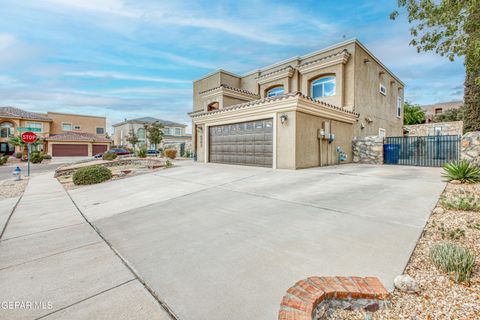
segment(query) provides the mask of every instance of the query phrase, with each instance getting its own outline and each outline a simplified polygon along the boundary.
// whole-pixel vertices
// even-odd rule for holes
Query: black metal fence
[[[386,137],[384,140],[384,164],[390,164],[420,166],[439,167],[448,162],[459,160],[460,152],[460,136],[456,135],[436,135],[434,136],[414,136]]]

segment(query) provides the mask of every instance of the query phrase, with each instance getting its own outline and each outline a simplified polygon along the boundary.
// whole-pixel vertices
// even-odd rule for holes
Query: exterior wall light
[[[287,122],[288,118],[286,114],[282,114],[280,117],[281,124],[285,124]]]

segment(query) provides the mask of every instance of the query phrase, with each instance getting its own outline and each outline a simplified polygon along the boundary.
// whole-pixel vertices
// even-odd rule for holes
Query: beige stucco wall
[[[360,114],[359,122],[355,127],[354,136],[374,136],[379,134],[379,128],[385,128],[387,136],[398,136],[402,135],[403,118],[403,107],[401,117],[396,117],[397,97],[402,98],[402,106],[404,99],[404,87],[378,63],[362,48],[358,44],[355,53],[355,84],[353,89],[355,96],[355,111]],[[380,84],[383,84],[387,89],[387,95],[380,94]],[[366,127],[361,128],[362,124]],[[368,62],[365,62],[367,58]]]
[[[72,131],[83,132],[94,134],[96,134],[96,128],[103,128],[106,133],[106,118],[104,117],[78,115],[48,112],[47,115],[49,118],[53,120],[50,134],[60,134],[66,131],[62,131],[62,123],[70,123],[72,126]],[[76,130],[75,131],[74,126],[80,126],[80,129]],[[105,134],[101,134],[103,135],[98,136],[105,136]]]
[[[352,146],[351,139],[353,131],[353,125],[323,118],[299,112],[298,111],[296,123],[296,168],[305,168],[317,166],[333,165],[338,163],[338,155],[336,151],[337,146],[341,147],[347,155],[347,160],[341,163],[347,163],[351,162],[352,156]],[[323,139],[318,139],[318,131],[323,128],[324,122],[330,122],[330,132],[335,134],[335,140],[331,143]]]
[[[297,119],[295,110],[288,112],[277,113],[276,118],[276,134],[273,139],[276,139],[275,148],[276,146],[276,167],[279,169],[296,169],[296,148],[295,144],[296,142],[296,121]],[[280,119],[280,118],[284,113],[288,119],[286,123],[282,125]]]

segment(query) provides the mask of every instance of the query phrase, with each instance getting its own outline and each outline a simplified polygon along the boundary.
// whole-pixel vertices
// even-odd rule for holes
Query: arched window
[[[0,137],[3,138],[7,138],[12,135],[14,134],[14,127],[12,123],[8,122],[4,122],[0,124]]]
[[[266,96],[269,97],[274,97],[279,95],[284,94],[284,90],[283,86],[279,86],[272,88],[268,90]]]
[[[219,102],[213,102],[209,104],[207,108],[207,111],[211,111],[218,110],[219,108]]]
[[[311,83],[311,94],[314,99],[331,96],[335,95],[336,89],[336,80],[334,76],[326,76],[328,77],[323,77],[316,80]]]

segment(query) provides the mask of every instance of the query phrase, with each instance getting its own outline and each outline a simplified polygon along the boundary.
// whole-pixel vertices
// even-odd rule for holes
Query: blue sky
[[[464,75],[462,61],[451,62],[432,53],[418,54],[415,48],[409,47],[410,38],[404,14],[398,21],[390,21],[387,16],[396,7],[396,1],[291,1],[238,1],[84,0],[44,0],[34,1],[2,0],[0,15],[0,105],[12,105],[36,112],[53,111],[107,116],[110,125],[126,118],[152,116],[190,124],[187,114],[192,108],[192,81],[213,70],[221,68],[240,74],[285,59],[313,51],[346,39],[357,37],[390,69],[406,83],[406,99],[421,104],[462,99]]]

